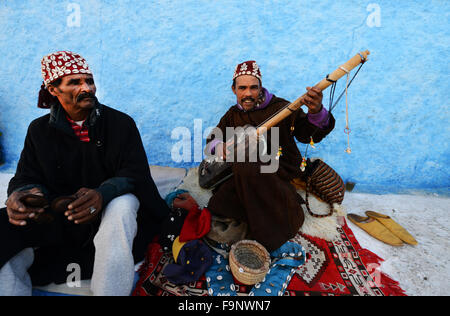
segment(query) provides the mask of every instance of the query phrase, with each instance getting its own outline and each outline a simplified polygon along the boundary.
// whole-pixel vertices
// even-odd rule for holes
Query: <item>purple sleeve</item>
[[[222,142],[223,141],[221,141],[217,139],[216,139],[212,141],[207,145],[208,149],[208,152],[212,154],[215,154],[215,149],[216,145]]]
[[[317,126],[322,129],[328,127],[329,119],[328,111],[322,105],[322,110],[317,113],[314,114],[310,113],[307,114],[308,121],[313,124]]]

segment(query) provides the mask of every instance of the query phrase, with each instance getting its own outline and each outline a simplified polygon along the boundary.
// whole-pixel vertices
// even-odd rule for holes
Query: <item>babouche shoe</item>
[[[418,243],[416,240],[409,232],[396,222],[390,217],[386,215],[372,211],[365,211],[366,215],[371,218],[378,221],[379,222],[383,225],[395,235],[404,242],[409,244],[412,245],[417,245]]]
[[[402,246],[403,244],[402,240],[397,237],[394,234],[378,221],[373,218],[369,217],[365,217],[350,213],[346,216],[350,221],[365,231],[370,235],[375,238],[387,244],[394,246]]]

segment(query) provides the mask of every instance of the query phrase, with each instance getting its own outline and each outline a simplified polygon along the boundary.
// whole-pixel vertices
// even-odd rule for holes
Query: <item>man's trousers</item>
[[[91,289],[94,295],[127,295],[131,294],[134,278],[134,261],[132,253],[133,241],[137,231],[137,225],[136,218],[139,207],[139,201],[134,195],[129,193],[113,199],[102,212],[100,226],[94,238],[95,253],[93,270],[91,282]],[[32,295],[32,283],[28,270],[33,263],[35,255],[34,249],[39,247],[38,243],[22,250],[0,268],[0,295]],[[68,282],[74,282],[72,269],[67,270]],[[42,235],[53,233],[50,231],[43,231]],[[10,238],[20,238],[20,234],[12,237]],[[3,208],[0,212],[7,212]],[[3,220],[5,214],[1,214]]]

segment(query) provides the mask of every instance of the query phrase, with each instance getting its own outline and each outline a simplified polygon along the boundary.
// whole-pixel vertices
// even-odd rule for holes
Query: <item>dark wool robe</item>
[[[148,162],[138,129],[130,116],[109,107],[97,103],[85,123],[88,127],[90,142],[81,142],[74,133],[66,117],[66,113],[60,105],[55,105],[50,113],[35,120],[30,124],[15,176],[11,179],[8,189],[8,197],[12,192],[33,187],[41,188],[49,202],[59,196],[75,194],[81,187],[96,189],[103,195],[103,207],[111,200],[120,195],[131,192],[139,199],[140,205],[137,216],[138,230],[133,247],[135,263],[143,259],[148,244],[159,231],[159,225],[169,212],[168,206],[161,197],[151,176]],[[66,270],[69,263],[77,263],[81,265],[82,279],[90,278],[92,274],[94,254],[93,238],[99,228],[101,213],[93,224],[78,225],[69,222],[63,214],[59,215],[54,222],[47,224],[37,224],[30,221],[24,228],[9,224],[6,209],[0,209],[0,268],[19,251],[29,247],[39,247],[35,252],[35,261],[29,271],[34,285],[46,284],[52,282],[61,283],[65,282],[68,274]]]
[[[303,177],[300,168],[302,157],[296,144],[294,138],[303,143],[309,143],[312,135],[315,143],[319,142],[334,129],[335,122],[334,117],[330,114],[328,128],[322,129],[310,123],[304,111],[300,109],[276,125],[279,129],[279,143],[282,148],[282,154],[278,171],[274,173],[260,173],[260,162],[233,163],[233,177],[227,180],[214,190],[207,208],[214,214],[247,222],[249,229],[249,238],[257,240],[270,251],[276,250],[296,234],[303,223],[304,217],[299,198],[294,187],[290,182],[293,178]],[[221,119],[217,127],[221,129],[226,138],[226,127],[236,127],[248,124],[256,127],[290,102],[283,99],[273,96],[267,107],[258,110],[246,111],[241,110],[236,106],[231,107]],[[269,150],[271,137],[269,129],[267,138]],[[213,140],[215,136],[210,136],[209,142]]]

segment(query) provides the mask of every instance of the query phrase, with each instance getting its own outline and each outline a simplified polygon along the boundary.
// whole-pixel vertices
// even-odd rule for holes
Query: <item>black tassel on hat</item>
[[[47,109],[51,108],[51,107],[55,102],[55,97],[52,95],[50,93],[46,88],[44,84],[42,84],[41,87],[40,92],[39,90],[38,102],[37,106],[40,108]]]

